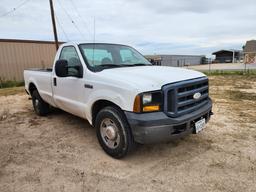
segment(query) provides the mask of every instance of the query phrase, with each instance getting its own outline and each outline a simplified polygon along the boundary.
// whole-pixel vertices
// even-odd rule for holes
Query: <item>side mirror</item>
[[[58,77],[67,77],[68,75],[68,61],[66,60],[57,60],[55,64],[55,72]]]

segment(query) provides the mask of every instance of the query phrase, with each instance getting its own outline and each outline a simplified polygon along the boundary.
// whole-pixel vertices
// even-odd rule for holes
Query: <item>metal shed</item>
[[[256,63],[256,40],[250,40],[252,41],[247,41],[245,46],[244,47],[244,62],[247,64]]]
[[[0,39],[0,81],[5,81],[9,80],[22,81],[23,79],[23,70],[27,68],[46,68],[51,67],[56,51],[54,42],[50,41],[42,41],[28,40],[6,39]]]
[[[221,50],[217,51],[211,54],[216,56],[215,60],[212,62],[217,63],[226,63],[239,62],[243,57],[242,51],[240,50]]]
[[[157,65],[167,66],[180,67],[191,65],[196,65],[203,64],[203,59],[204,61],[205,56],[201,55],[149,55],[145,56],[148,60],[152,62],[153,59],[154,61],[154,58],[157,58]]]

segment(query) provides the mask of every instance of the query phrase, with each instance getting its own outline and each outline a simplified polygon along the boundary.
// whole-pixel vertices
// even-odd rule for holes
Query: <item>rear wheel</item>
[[[50,107],[48,103],[44,102],[42,98],[40,96],[37,90],[34,90],[32,93],[32,100],[34,111],[35,111],[37,115],[42,116],[44,116],[48,114],[50,109]]]
[[[96,131],[98,140],[101,146],[106,153],[111,156],[115,158],[120,158],[124,157],[127,153],[132,151],[133,150],[135,146],[135,142],[134,142],[131,130],[123,113],[120,109],[113,107],[106,107],[100,111],[97,115],[95,123]]]

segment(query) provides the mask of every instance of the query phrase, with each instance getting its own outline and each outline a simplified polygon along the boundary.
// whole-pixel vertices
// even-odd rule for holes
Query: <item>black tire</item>
[[[132,133],[129,125],[127,121],[125,116],[121,110],[115,107],[110,107],[110,106],[102,109],[97,115],[95,123],[95,126],[98,140],[101,146],[106,153],[111,156],[118,159],[123,157],[127,155],[127,153],[132,151],[135,148],[136,144],[134,141]],[[118,138],[119,143],[115,143],[114,148],[109,147],[107,143],[106,138],[102,136],[101,126],[103,130],[107,128],[104,128],[103,124],[106,120],[110,120],[110,122],[114,123],[117,129],[116,133]]]
[[[44,102],[42,98],[40,96],[37,90],[34,90],[32,93],[32,102],[35,113],[40,116],[44,116],[48,114],[50,110],[50,107],[48,103]]]

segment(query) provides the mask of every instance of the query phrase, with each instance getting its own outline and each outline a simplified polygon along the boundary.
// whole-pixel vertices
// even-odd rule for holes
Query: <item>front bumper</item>
[[[155,143],[163,142],[182,137],[183,136],[194,132],[194,123],[198,120],[203,117],[207,120],[205,121],[208,122],[212,113],[212,104],[211,99],[206,105],[195,111],[185,115],[179,117],[173,118],[169,117],[163,112],[159,112],[147,113],[139,114],[131,112],[125,112],[126,117],[130,126],[132,130],[133,135],[136,142],[144,144]]]

